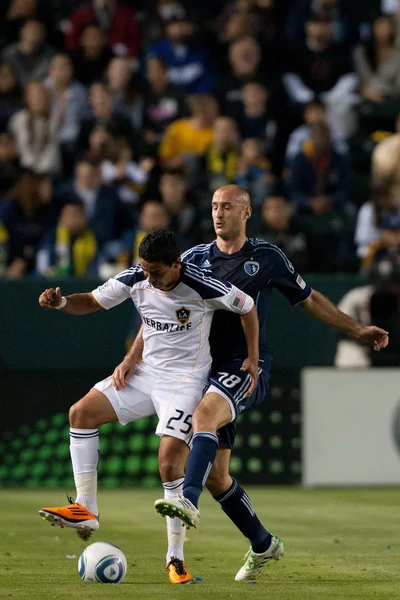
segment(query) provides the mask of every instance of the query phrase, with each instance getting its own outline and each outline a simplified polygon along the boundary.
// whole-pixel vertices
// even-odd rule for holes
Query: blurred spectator
[[[120,198],[127,208],[132,217],[136,215],[136,211],[142,196],[145,193],[150,174],[154,166],[155,161],[151,158],[143,158],[137,163],[133,161],[132,151],[128,142],[125,138],[119,138],[113,142],[113,150],[108,158],[104,159],[101,165],[102,179],[105,184],[112,185],[117,189]]]
[[[332,23],[333,37],[334,42],[348,48],[356,43],[358,39],[359,9],[357,2],[347,2],[344,0],[297,0],[288,15],[286,26],[286,41],[291,50],[296,50],[304,44],[304,34],[307,23],[312,19],[324,20]]]
[[[378,187],[390,180],[395,189],[394,193],[400,198],[400,114],[396,123],[396,133],[392,135],[386,136],[376,145],[372,155],[372,177],[374,186]]]
[[[79,133],[81,120],[89,115],[89,107],[87,93],[84,87],[79,83],[73,80],[73,68],[70,58],[65,54],[56,54],[51,61],[49,69],[49,76],[45,83],[51,94],[51,114],[57,124],[58,132],[58,139],[63,161],[64,174],[71,174],[74,162],[75,142]]]
[[[400,263],[400,206],[396,190],[389,180],[387,183],[378,187],[373,190],[372,199],[361,207],[358,214],[355,235],[355,240],[358,255],[362,260],[362,265],[363,269],[368,271],[371,267],[373,263],[388,257]]]
[[[351,73],[352,65],[347,53],[333,44],[333,28],[331,22],[324,20],[314,20],[307,21],[306,28],[306,45],[292,54],[288,71],[283,78],[287,92],[292,102],[299,107],[316,98],[320,98],[327,107],[329,122],[345,137],[354,131],[355,119],[352,109],[358,99],[355,93],[357,82],[355,74]]]
[[[241,109],[237,119],[241,136],[243,139],[250,138],[258,138],[264,142],[267,151],[272,151],[277,133],[277,120],[271,113],[268,102],[269,98],[269,93],[264,84],[254,81],[245,84],[242,89],[242,96]]]
[[[350,316],[357,319],[360,323],[367,326],[373,323],[389,332],[390,343],[389,347],[380,353],[375,352],[370,348],[347,337],[339,340],[335,358],[335,367],[341,368],[391,367],[400,365],[400,288],[399,265],[391,261],[384,261],[374,266],[369,276],[367,284],[351,290],[346,294],[338,304],[338,308]]]
[[[100,28],[96,25],[88,25],[82,32],[78,47],[73,51],[70,54],[74,67],[75,78],[84,85],[89,86],[95,82],[100,81],[105,74],[106,69],[110,61],[115,55],[106,45],[105,38]]]
[[[20,29],[28,19],[29,20],[38,18],[38,11],[37,0],[11,0],[7,9],[3,17],[2,36],[2,42],[6,44],[14,42],[18,39],[18,34]]]
[[[371,325],[370,301],[374,290],[374,285],[364,285],[353,289],[345,294],[338,304],[338,308],[343,312],[349,316],[356,319],[360,323],[367,326]],[[338,341],[334,363],[335,368],[366,368],[371,366],[370,354],[367,346],[346,337]]]
[[[139,46],[139,26],[135,11],[131,6],[121,4],[116,0],[93,0],[93,2],[79,7],[72,14],[70,20],[70,29],[66,35],[66,44],[67,50],[71,51],[77,48],[84,29],[90,25],[95,24],[103,31],[106,37],[108,47],[116,54],[122,56],[137,57]]]
[[[323,124],[317,124],[312,127],[312,136],[303,144],[301,152],[294,157],[292,161],[288,179],[289,198],[297,210],[308,210],[317,215],[328,213],[334,210],[342,210],[350,200],[350,191],[351,171],[349,159],[345,156],[338,154],[333,148],[329,128]]]
[[[165,205],[153,200],[148,200],[142,207],[139,219],[138,228],[127,233],[125,237],[125,252],[124,257],[120,256],[119,260],[119,264],[130,266],[139,262],[139,247],[141,242],[147,234],[157,229],[165,229],[169,227],[169,220],[167,211]],[[123,257],[124,262],[120,263]]]
[[[15,74],[11,66],[6,63],[0,63],[0,131],[4,131],[7,127],[9,121],[13,114],[23,107],[22,97],[21,92],[16,80]]]
[[[195,207],[188,200],[187,187],[183,175],[178,171],[171,171],[163,173],[160,179],[159,189],[162,202],[168,213],[169,223],[168,227],[177,234],[180,242],[181,250],[183,251],[194,245],[199,241],[196,237],[196,231],[197,227],[196,218],[197,215]]]
[[[268,71],[278,72],[281,65],[281,48],[282,44],[281,25],[285,20],[285,15],[289,6],[292,4],[292,0],[241,0],[237,0],[228,4],[219,16],[219,40],[232,42],[246,36],[255,37],[263,47],[263,58]]]
[[[36,256],[36,272],[47,277],[72,276],[80,277],[90,274],[95,274],[95,262],[97,251],[97,244],[94,232],[88,227],[87,218],[83,204],[66,204],[62,209],[57,226],[46,234],[39,245]]]
[[[61,184],[56,191],[55,200],[60,208],[66,204],[73,203],[78,203],[84,206],[89,226],[94,232],[100,248],[107,242],[119,238],[125,229],[131,225],[126,212],[115,190],[102,184],[100,167],[96,162],[83,158],[76,164],[74,181]]]
[[[34,20],[28,20],[21,28],[18,41],[6,47],[2,53],[2,59],[11,65],[15,73],[18,83],[24,88],[30,80],[37,79],[43,79],[46,77],[50,60],[53,54],[53,50],[46,45],[45,36],[45,29],[42,22]]]
[[[32,81],[26,87],[25,94],[26,108],[18,112],[11,118],[9,126],[14,136],[18,153],[22,166],[38,173],[56,175],[60,173],[61,161],[58,143],[58,120],[55,115],[50,113],[50,99],[48,91],[40,81]]]
[[[191,39],[193,34],[193,24],[184,16],[175,16],[166,23],[165,29],[166,37],[151,45],[146,57],[159,57],[166,63],[170,82],[182,87],[189,94],[203,94],[211,91],[215,80],[214,69],[206,46]]]
[[[219,187],[234,182],[237,174],[239,154],[239,139],[237,126],[234,120],[228,117],[218,117],[214,122],[212,130],[212,140],[205,153],[194,162],[193,169],[190,173],[190,185],[193,190],[204,197],[205,201],[206,210],[209,211],[209,198]]]
[[[9,237],[7,229],[0,220],[0,278],[4,277],[6,273],[9,261]]]
[[[223,112],[233,115],[237,114],[240,110],[240,104],[242,97],[242,86],[247,82],[256,79],[262,80],[261,71],[261,48],[258,42],[252,37],[246,37],[237,41],[230,45],[228,53],[229,64],[230,70],[222,75],[218,82],[216,89]]]
[[[241,152],[238,163],[238,171],[234,182],[248,191],[252,199],[252,205],[255,209],[260,207],[265,197],[270,194],[271,189],[275,182],[275,178],[271,171],[271,164],[265,157],[263,144],[259,138],[248,138],[243,141]]]
[[[165,229],[169,227],[169,217],[165,206],[161,203],[155,200],[148,200],[142,207],[139,218],[138,226],[127,230],[123,236],[118,240],[107,244],[101,254],[99,261],[99,273],[102,278],[107,279],[120,271],[129,267],[139,262],[139,247],[141,242],[147,234],[157,229]]]
[[[7,230],[9,247],[9,263],[5,275],[10,278],[18,278],[32,271],[34,267],[34,261],[36,248],[43,235],[50,225],[52,189],[50,180],[44,176],[31,173],[25,173],[8,193],[9,198],[0,205],[0,221]]]
[[[227,17],[222,16],[221,21],[221,27],[219,37],[220,42],[225,43],[232,43],[244,37],[248,36],[253,37],[255,34],[255,28],[251,13],[245,13],[233,12]],[[250,5],[250,1],[246,4]],[[244,4],[242,1],[240,4]]]
[[[89,148],[86,156],[92,160],[100,163],[107,160],[113,160],[115,153],[116,139],[106,126],[98,124],[90,131],[88,143]]]
[[[193,160],[193,158],[202,154],[212,141],[213,129],[212,129],[218,110],[217,104],[214,97],[207,95],[188,96],[188,102],[191,116],[187,118],[177,120],[170,124],[167,128],[159,149],[159,156],[165,169],[173,169],[188,166]]]
[[[138,85],[133,76],[132,66],[129,60],[123,57],[114,57],[109,64],[106,73],[107,84],[112,96],[114,109],[125,116],[129,119],[133,128],[139,130],[142,128],[143,120],[144,102],[138,90]]]
[[[306,237],[300,223],[297,218],[293,213],[293,208],[287,200],[282,195],[270,195],[265,198],[263,203],[261,217],[254,226],[254,237],[258,237],[272,244],[277,245],[284,251],[289,260],[293,262],[299,271],[312,271],[308,250]]]
[[[166,127],[176,120],[183,117],[186,113],[186,109],[185,98],[183,90],[168,81],[167,66],[161,58],[151,57],[146,60],[146,87],[144,97],[145,110],[143,127],[145,139],[149,144],[158,144],[161,140]]]
[[[323,124],[327,125],[327,117],[326,110],[322,102],[314,100],[305,105],[304,112],[304,124],[295,129],[291,134],[289,138],[286,150],[286,165],[290,168],[292,159],[300,152],[303,145],[312,135],[312,126],[316,124]],[[331,141],[333,150],[339,154],[343,155],[347,155],[349,150],[347,143],[341,134],[334,128],[330,126]]]
[[[0,205],[1,203],[1,196],[4,196],[12,186],[13,187],[20,177],[22,173],[22,170],[20,166],[14,140],[12,134],[8,132],[0,133]]]
[[[105,84],[99,83],[94,83],[90,89],[90,103],[92,112],[92,116],[86,119],[81,122],[81,127],[77,143],[77,147],[80,152],[87,152],[89,145],[89,137],[92,130],[98,125],[102,125],[113,135],[117,137],[122,136],[127,137],[132,145],[136,140],[130,120],[126,117],[118,112],[114,111],[111,93]]]
[[[359,79],[360,90],[362,97],[375,103],[381,103],[392,98],[400,98],[400,54],[395,45],[396,33],[395,25],[392,19],[386,16],[380,16],[373,24],[371,40],[357,47],[354,52],[355,69]]]

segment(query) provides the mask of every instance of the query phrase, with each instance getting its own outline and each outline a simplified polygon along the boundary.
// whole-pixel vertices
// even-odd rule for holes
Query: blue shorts
[[[223,447],[232,448],[234,443],[236,432],[236,419],[242,413],[261,403],[268,393],[269,387],[269,374],[263,369],[259,367],[259,376],[256,388],[250,397],[245,396],[251,385],[251,379],[248,373],[240,370],[242,364],[242,360],[236,360],[225,365],[213,372],[209,379],[209,386],[205,393],[213,392],[218,393],[226,399],[231,409],[232,421],[217,432]]]

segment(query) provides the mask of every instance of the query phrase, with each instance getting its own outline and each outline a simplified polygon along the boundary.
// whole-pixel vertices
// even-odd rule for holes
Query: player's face
[[[246,223],[247,220],[250,216],[252,210],[248,207],[244,207],[242,203],[232,199],[215,194],[212,203],[212,215],[215,231],[217,236],[224,240],[232,240],[245,233]]]
[[[179,278],[180,270],[180,259],[171,266],[169,266],[161,262],[148,262],[141,258],[138,260],[149,283],[155,288],[162,290],[167,290],[175,285]]]

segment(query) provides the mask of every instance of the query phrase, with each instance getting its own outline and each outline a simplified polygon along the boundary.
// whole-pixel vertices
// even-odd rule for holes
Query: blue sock
[[[198,432],[193,435],[190,454],[187,463],[185,476],[183,486],[183,495],[197,507],[199,498],[215,459],[218,447],[218,439],[215,434],[208,432]]]
[[[222,509],[246,538],[248,538],[254,552],[259,553],[265,552],[271,544],[272,536],[263,526],[256,515],[250,500],[243,488],[233,479],[231,487],[223,494],[214,497],[220,504]]]

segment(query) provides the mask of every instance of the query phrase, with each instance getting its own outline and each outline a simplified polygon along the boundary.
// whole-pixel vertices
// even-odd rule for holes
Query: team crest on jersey
[[[246,261],[244,265],[244,269],[246,273],[250,276],[254,276],[258,273],[260,266],[258,262],[254,261]]]
[[[191,311],[185,308],[186,307],[180,307],[182,308],[175,310],[177,320],[183,325],[185,324],[189,321],[190,317]]]

